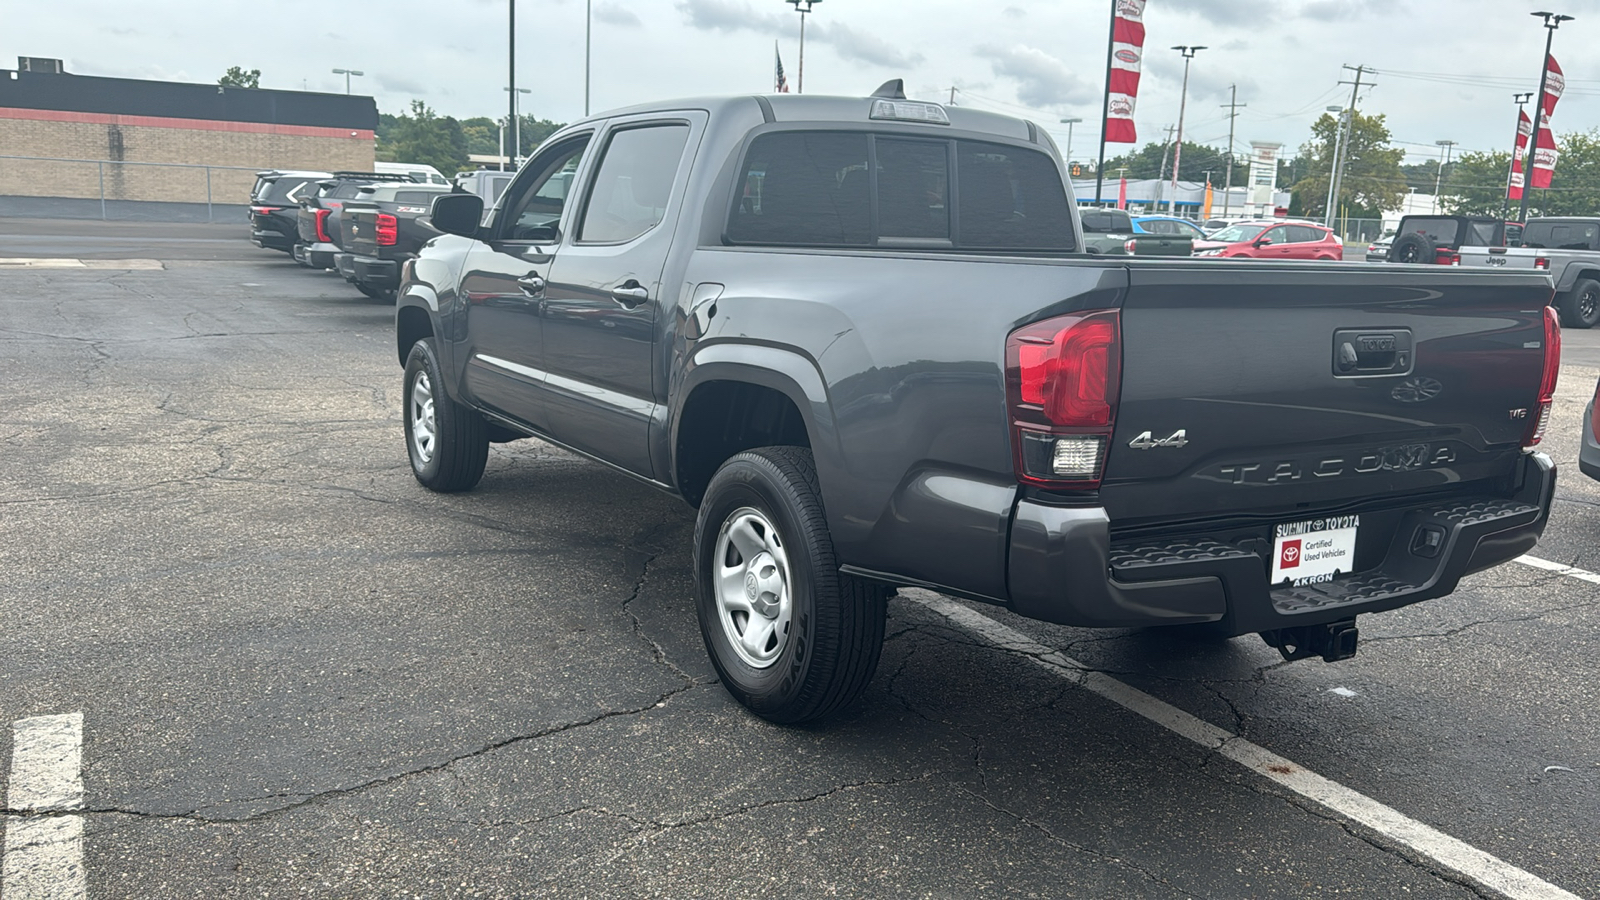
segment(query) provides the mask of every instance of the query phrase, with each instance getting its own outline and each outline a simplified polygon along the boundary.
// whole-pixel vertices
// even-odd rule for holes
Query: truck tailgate
[[[1462,247],[1458,252],[1461,266],[1524,271],[1535,271],[1548,272],[1548,268],[1542,268],[1535,265],[1539,255],[1537,251],[1521,248],[1491,247]]]
[[[362,256],[375,257],[379,256],[379,246],[377,242],[377,218],[381,210],[373,204],[359,205],[354,202],[348,202],[344,205],[340,219],[341,245],[346,252]]]
[[[1339,510],[1358,503],[1509,478],[1538,407],[1550,282],[1542,275],[1387,266],[1369,272],[1355,266],[1185,262],[1130,264],[1130,284],[1121,315],[1123,361],[1120,402],[1101,495],[1115,528],[1213,518],[1276,520]]]

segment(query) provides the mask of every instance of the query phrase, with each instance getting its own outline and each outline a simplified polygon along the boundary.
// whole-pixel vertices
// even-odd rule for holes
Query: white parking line
[[[9,900],[82,900],[87,892],[83,863],[83,818],[78,815],[37,815],[81,810],[84,793],[81,768],[83,718],[81,712],[21,719],[13,723],[13,756],[5,807],[9,812],[29,815],[6,815],[3,865],[0,869],[0,895]]]
[[[1530,556],[1525,555],[1516,558],[1515,561],[1532,567],[1546,570],[1594,584],[1600,584],[1600,575],[1587,570]]]
[[[165,267],[159,260],[149,259],[93,259],[0,257],[0,269],[79,268],[100,269],[147,270],[161,270]]]
[[[1475,885],[1515,900],[1576,900],[1580,898],[1533,875],[1242,738],[1070,658],[993,619],[945,597],[919,589],[901,589],[900,596],[923,605],[992,644],[1028,656],[1044,668],[1246,768],[1334,813],[1459,875]]]

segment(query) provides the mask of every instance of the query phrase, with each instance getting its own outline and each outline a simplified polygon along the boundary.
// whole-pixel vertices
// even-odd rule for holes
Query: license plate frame
[[[1273,530],[1273,557],[1268,583],[1273,587],[1310,585],[1328,582],[1353,571],[1360,520],[1359,515],[1325,517],[1277,524]]]

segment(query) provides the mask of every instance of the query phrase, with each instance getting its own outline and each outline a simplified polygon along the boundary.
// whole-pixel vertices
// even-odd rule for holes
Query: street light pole
[[[1190,62],[1197,52],[1207,48],[1203,46],[1188,46],[1181,45],[1170,48],[1180,51],[1184,59],[1184,72],[1180,102],[1180,113],[1178,121],[1176,142],[1174,150],[1172,186],[1172,196],[1169,202],[1169,213],[1176,215],[1176,206],[1183,133],[1184,117],[1186,106],[1187,83]]]
[[[517,95],[515,87],[515,0],[508,0],[509,13],[508,34],[508,85],[507,90],[509,94],[508,103],[508,122],[517,123]]]
[[[1341,106],[1326,106],[1325,111],[1338,113],[1338,118],[1335,123],[1335,140],[1332,157],[1332,166],[1330,170],[1330,181],[1327,198],[1325,205],[1325,226],[1332,227],[1336,205],[1336,180],[1339,164],[1339,159],[1344,130],[1346,111]]]
[[[364,72],[360,70],[355,70],[339,68],[334,68],[331,70],[333,74],[343,74],[346,78],[346,92],[348,96],[351,92],[351,84],[350,80],[351,76],[364,76]]]
[[[1535,101],[1536,111],[1533,121],[1533,129],[1530,135],[1529,148],[1524,168],[1525,180],[1518,221],[1525,222],[1530,198],[1533,162],[1537,151],[1541,124],[1546,118],[1543,101],[1548,82],[1549,58],[1553,40],[1553,34],[1563,21],[1571,21],[1574,17],[1539,10],[1530,14],[1544,18],[1544,25],[1547,29],[1547,42],[1541,62],[1541,73],[1540,84]]]
[[[520,106],[517,94],[530,94],[532,89],[507,87],[506,90],[512,92],[512,102],[513,142],[513,162],[520,159]]]
[[[1071,162],[1072,142],[1072,131],[1074,125],[1083,121],[1081,118],[1060,118],[1060,123],[1068,125],[1068,137],[1066,147],[1066,161],[1070,167]]]
[[[584,113],[586,117],[590,114],[591,48],[592,16],[591,10],[592,0],[586,0],[585,10],[586,14],[585,45],[585,84]]]
[[[1517,153],[1517,140],[1520,136],[1520,124],[1522,117],[1524,104],[1533,97],[1533,93],[1514,93],[1514,100],[1518,108],[1514,141],[1511,155],[1512,161],[1508,166],[1508,175],[1506,191],[1503,198],[1501,218],[1505,218],[1509,211],[1509,194]],[[1526,192],[1528,180],[1527,175],[1528,164],[1531,160],[1531,153],[1525,157],[1524,172],[1524,184],[1522,190]],[[1533,142],[1531,134],[1529,148],[1532,149]]]
[[[793,5],[801,17],[800,46],[798,58],[797,81],[797,88],[796,93],[803,93],[804,59],[805,27],[806,15],[810,13],[817,2],[822,2],[822,0],[784,0]]]
[[[1439,210],[1440,192],[1442,180],[1442,172],[1444,165],[1448,165],[1451,150],[1457,142],[1450,140],[1438,140],[1434,143],[1442,148],[1442,152],[1436,178],[1433,208],[1436,215]]]

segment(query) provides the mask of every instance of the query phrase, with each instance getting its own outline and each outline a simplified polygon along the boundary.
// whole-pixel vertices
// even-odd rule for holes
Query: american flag
[[[776,92],[781,93],[788,93],[789,89],[783,66],[781,60],[781,56],[778,51],[777,43],[775,41],[775,84]]]

